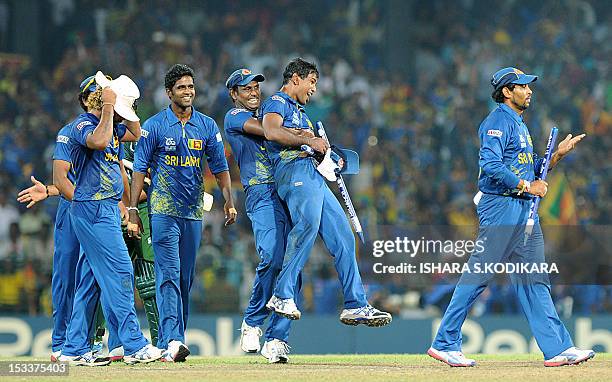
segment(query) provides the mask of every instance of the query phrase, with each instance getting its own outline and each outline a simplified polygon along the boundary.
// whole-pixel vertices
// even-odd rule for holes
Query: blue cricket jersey
[[[70,169],[67,175],[69,181],[74,185],[76,184],[76,176],[74,167],[72,164],[70,156],[71,149],[70,140],[71,124],[63,126],[58,133],[56,138],[56,142],[53,155],[53,160],[60,160],[68,162],[71,164]],[[61,198],[64,198],[64,196],[60,194]]]
[[[88,148],[86,142],[87,136],[93,132],[100,120],[92,113],[83,113],[70,123],[70,138],[69,142],[70,150],[70,161],[76,175],[76,186],[73,201],[87,201],[109,199],[120,200],[124,190],[122,177],[119,163],[123,157],[122,147],[119,142],[126,132],[127,127],[122,124],[114,125],[112,137],[105,150],[96,150]]]
[[[314,130],[311,122],[301,106],[292,97],[281,91],[279,91],[264,101],[261,107],[260,119],[263,119],[264,114],[273,113],[279,114],[283,119],[283,126],[289,128]],[[282,170],[284,166],[297,158],[311,160],[308,158],[300,158],[301,150],[287,147],[272,141],[265,141],[265,145],[268,155],[273,167],[274,172]],[[279,177],[275,175],[275,178],[279,179]]]
[[[214,120],[192,108],[192,115],[184,126],[169,106],[147,120],[142,127],[142,135],[136,147],[134,155],[134,171],[146,174],[149,168],[151,172],[152,184],[149,190],[149,201],[151,214],[159,214],[195,220],[201,220],[203,216],[204,172],[204,155],[212,174],[228,171],[228,166],[224,151],[224,147],[219,129]]]
[[[479,163],[480,169],[478,185],[480,190],[484,193],[503,195],[515,195],[518,191],[516,187],[521,179],[531,181],[535,180],[535,169],[539,168],[543,159],[538,157],[533,151],[532,139],[522,117],[505,104],[500,104],[484,119],[479,128],[480,147],[479,154]]]
[[[264,146],[265,138],[249,134],[244,132],[243,126],[249,119],[256,118],[256,113],[240,108],[232,108],[226,114],[224,120],[224,130],[228,141],[232,149],[233,154],[239,166],[241,182],[245,190],[250,186],[275,182],[272,173],[271,164]]]

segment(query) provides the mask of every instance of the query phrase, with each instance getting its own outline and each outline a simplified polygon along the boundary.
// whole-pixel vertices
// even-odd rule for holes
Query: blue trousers
[[[257,267],[253,288],[248,307],[245,312],[244,319],[249,326],[261,326],[269,313],[266,304],[272,296],[277,277],[282,268],[285,252],[286,240],[291,227],[291,222],[285,207],[279,198],[273,184],[262,184],[248,187],[246,191],[246,212],[252,224],[257,252],[261,260]],[[277,339],[287,342],[289,334],[291,320],[273,313],[265,335],[266,340]],[[297,290],[301,289],[301,277],[299,277]]]
[[[60,198],[56,216],[54,236],[54,249],[52,275],[52,296],[53,314],[52,351],[58,351],[62,349],[64,345],[66,336],[66,331],[71,318],[75,289],[75,274],[80,250],[80,246],[69,217],[70,201]]]
[[[86,303],[87,307],[79,307],[85,301],[93,301],[92,295],[97,289],[100,295],[102,308],[110,327],[116,327],[118,340],[124,347],[125,354],[133,354],[148,343],[141,331],[134,307],[134,283],[133,269],[123,237],[120,225],[120,215],[116,200],[109,199],[97,201],[72,202],[70,213],[73,226],[84,253],[78,272],[80,278],[77,283],[71,321],[64,349],[65,355],[78,355],[90,350],[84,333],[89,333],[89,324],[87,314],[82,314],[83,310],[95,309],[95,304]]]
[[[486,263],[545,263],[544,243],[542,231],[538,219],[526,244],[523,243],[525,226],[531,203],[527,200],[485,194],[480,201],[477,209],[480,223],[478,239],[483,243],[483,251],[474,251],[469,260],[470,269],[485,269]],[[547,274],[531,273],[511,273],[510,278],[515,292],[535,338],[546,360],[554,357],[573,345],[568,332],[556,312],[550,293],[550,286]],[[461,328],[472,305],[494,275],[493,273],[473,273],[463,273],[456,287],[449,305],[445,313],[434,341],[431,347],[444,351],[460,351],[462,341]]]
[[[367,302],[355,255],[355,238],[343,209],[327,185],[323,177],[316,170],[310,158],[297,158],[274,172],[279,197],[287,204],[293,226],[288,236],[285,257],[285,263],[278,279],[274,294],[280,298],[294,298],[297,294],[298,277],[307,261],[318,233],[333,258],[343,290],[345,308],[355,308],[365,306]]]
[[[185,333],[189,312],[189,294],[194,278],[196,257],[201,242],[202,226],[202,220],[193,220],[165,215],[153,214],[151,218],[152,240],[156,279],[156,296],[159,315],[159,330],[157,347],[164,350],[170,341],[175,340],[185,343]]]

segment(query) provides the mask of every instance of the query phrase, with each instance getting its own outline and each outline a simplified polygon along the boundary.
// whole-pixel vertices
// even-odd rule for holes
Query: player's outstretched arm
[[[559,161],[573,150],[576,146],[587,134],[581,134],[577,136],[573,137],[572,134],[568,134],[566,138],[558,144],[557,151],[553,153],[549,167],[549,170],[553,168]]]
[[[59,191],[57,189],[53,184],[48,186],[39,181],[33,176],[31,176],[31,180],[33,184],[33,186],[20,191],[18,195],[17,201],[21,203],[28,203],[26,208],[30,208],[38,202],[43,200],[50,196],[55,196],[59,195]]]
[[[230,176],[229,171],[223,171],[216,174],[215,175],[216,180],[219,187],[222,191],[225,200],[224,209],[225,217],[226,221],[224,225],[228,226],[236,222],[237,215],[237,211],[235,207],[231,191],[231,180]]]
[[[329,146],[323,139],[316,137],[311,137],[305,134],[299,135],[292,132],[282,126],[283,119],[280,114],[272,113],[268,113],[264,115],[262,125],[266,139],[270,140],[289,147],[299,147],[302,145],[307,145],[311,147],[316,151],[324,154]]]

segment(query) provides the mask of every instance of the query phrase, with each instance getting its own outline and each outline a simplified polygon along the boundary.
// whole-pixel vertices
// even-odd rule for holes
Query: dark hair
[[[503,88],[506,87],[511,91],[513,91],[515,86],[515,84],[508,84],[496,89],[492,92],[491,96],[496,103],[503,103],[505,99],[505,97],[503,93]]]
[[[91,92],[88,90],[84,90],[83,92],[79,92],[78,99],[80,105],[82,109],[86,112],[88,112],[87,106],[85,105],[85,101]]]
[[[164,80],[166,89],[172,89],[176,82],[184,76],[190,76],[194,79],[194,73],[193,69],[186,65],[182,64],[174,64],[168,71],[165,76]]]
[[[300,78],[305,79],[309,74],[314,73],[318,78],[319,73],[317,68],[315,64],[306,61],[301,58],[295,58],[287,65],[283,73],[283,85],[287,84],[295,72]]]

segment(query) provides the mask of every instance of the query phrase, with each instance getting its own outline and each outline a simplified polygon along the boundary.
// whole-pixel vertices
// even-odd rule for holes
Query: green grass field
[[[90,382],[109,381],[172,381],[176,382],[193,381],[240,381],[244,382],[279,381],[360,381],[491,381],[513,381],[517,382],[534,381],[612,381],[612,354],[597,354],[594,359],[580,365],[555,368],[545,368],[539,355],[474,355],[479,365],[473,368],[451,368],[424,355],[302,355],[291,356],[289,364],[268,364],[262,356],[220,357],[190,357],[185,364],[169,364],[157,362],[151,364],[130,366],[118,362],[106,367],[70,367],[69,377],[2,377],[3,381],[27,380],[32,381],[86,381]],[[16,358],[21,361],[42,360],[30,358]],[[2,358],[4,362],[10,359]]]

